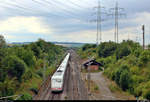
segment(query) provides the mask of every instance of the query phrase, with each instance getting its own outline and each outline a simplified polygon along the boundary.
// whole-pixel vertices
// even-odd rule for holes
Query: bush
[[[128,75],[126,77],[125,73],[126,75],[129,71],[129,69],[127,65],[123,65],[119,68],[118,68],[115,74],[115,82],[120,86],[122,86],[120,87],[124,90],[129,87],[122,81],[127,81],[128,84],[128,82],[127,78],[129,78]],[[125,87],[125,88],[122,87],[126,86]]]
[[[131,52],[129,48],[127,46],[123,46],[122,48],[122,46],[117,50],[116,54],[116,58],[119,59],[123,58],[124,56],[128,56]]]
[[[140,62],[144,65],[147,64],[148,61],[150,61],[150,51],[146,50],[144,50],[141,54],[139,58],[140,58]]]
[[[101,43],[98,47],[98,51],[97,49],[98,55],[100,57],[105,57],[103,58],[110,56],[114,54],[116,50],[118,45],[116,43],[112,42],[103,42],[105,43]]]
[[[99,86],[98,88],[97,84],[94,88],[95,91],[99,90]]]
[[[124,91],[128,89],[129,88],[129,84],[131,84],[130,81],[130,76],[128,71],[126,70],[125,70],[121,73],[119,82],[120,86]]]
[[[96,44],[86,44],[82,47],[82,51],[84,51],[90,48],[96,48]]]
[[[22,97],[21,95],[21,100],[32,100],[32,96],[28,93],[24,93]]]
[[[24,75],[25,70],[27,67],[25,63],[23,62],[25,61],[23,61],[16,56],[11,55],[4,58],[6,59],[3,60],[4,68],[6,68],[8,71],[8,73],[10,76],[17,77],[17,78],[20,82],[22,78],[23,73]]]
[[[38,72],[37,70],[37,74],[42,78],[43,76],[43,74],[40,69]]]
[[[30,89],[34,94],[38,94],[38,89],[36,88],[30,88]]]
[[[115,83],[111,83],[109,86],[109,88],[111,91],[112,92],[120,91],[119,92],[122,90],[119,88],[120,87],[115,84]]]
[[[24,81],[28,80],[32,78],[32,71],[28,69],[25,73],[22,78]]]
[[[150,99],[150,89],[146,89],[144,93],[143,94],[144,98],[148,99],[149,101]]]

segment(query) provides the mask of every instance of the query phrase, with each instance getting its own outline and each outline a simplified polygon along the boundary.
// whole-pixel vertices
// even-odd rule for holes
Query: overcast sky
[[[7,42],[26,42],[35,41],[39,38],[43,38],[47,41],[54,41],[77,42],[82,42],[95,43],[96,39],[96,23],[89,22],[89,21],[97,18],[94,14],[97,10],[93,8],[98,5],[98,0],[0,0],[0,34],[4,35]],[[122,13],[126,13],[126,16],[119,17],[119,39],[120,43],[123,39],[130,39],[141,43],[142,33],[141,26],[144,24],[146,27],[146,44],[150,43],[150,0],[118,0],[119,7],[125,9],[119,12]],[[101,18],[105,20],[102,23],[102,41],[110,41],[108,40],[114,41],[114,17],[107,17],[104,13]],[[114,8],[117,0],[101,0],[101,6],[105,7],[105,9],[100,9],[104,12],[111,13],[107,11],[111,8]]]

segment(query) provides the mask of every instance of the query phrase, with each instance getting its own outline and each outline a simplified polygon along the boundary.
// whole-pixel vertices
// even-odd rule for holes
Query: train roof
[[[69,57],[70,55],[70,53],[68,53],[58,68],[54,74],[53,73],[52,79],[58,78],[62,78],[64,74],[66,68],[65,68]]]
[[[60,70],[58,71],[56,71],[52,77],[52,79],[58,78],[62,78],[62,77],[64,73],[64,71]]]

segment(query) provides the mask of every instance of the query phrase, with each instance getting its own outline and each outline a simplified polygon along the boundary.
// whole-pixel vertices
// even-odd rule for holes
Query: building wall
[[[99,66],[97,65],[91,65],[90,68],[92,70],[98,70],[99,68]]]

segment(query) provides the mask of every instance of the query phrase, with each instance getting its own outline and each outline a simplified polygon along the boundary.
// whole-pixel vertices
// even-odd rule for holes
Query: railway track
[[[49,95],[48,100],[59,100],[61,96],[61,93],[57,94],[59,93],[55,94],[56,93],[51,93],[51,95]]]
[[[66,70],[64,84],[64,89],[62,93],[51,93],[51,76],[49,76],[45,82],[41,87],[37,96],[36,95],[34,100],[83,100],[81,99],[85,100],[88,99],[88,96],[84,96],[86,92],[83,82],[83,80],[81,78],[80,73],[79,58],[77,58],[77,54],[73,51],[72,50],[69,62],[68,67]]]

